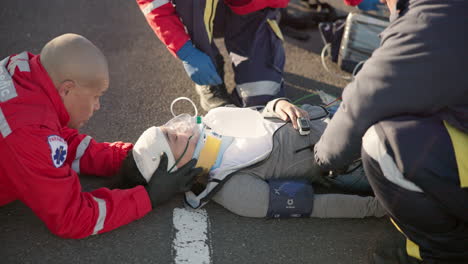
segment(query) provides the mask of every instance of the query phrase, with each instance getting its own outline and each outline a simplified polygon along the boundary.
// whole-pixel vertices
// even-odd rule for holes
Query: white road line
[[[210,246],[208,238],[208,217],[207,212],[203,209],[194,210],[179,208],[175,208],[173,212],[173,224],[176,233],[173,243],[173,247],[175,254],[175,264],[189,263],[192,264],[211,264],[210,253]]]

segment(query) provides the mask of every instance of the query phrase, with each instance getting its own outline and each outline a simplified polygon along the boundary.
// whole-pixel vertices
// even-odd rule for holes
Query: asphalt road
[[[169,106],[172,100],[179,96],[186,96],[198,101],[191,81],[186,75],[181,63],[171,55],[152,32],[134,1],[114,0],[91,1],[87,0],[66,1],[60,0],[3,0],[0,4],[0,58],[26,50],[37,54],[48,40],[63,33],[72,32],[85,36],[98,46],[108,58],[111,78],[110,88],[102,100],[102,108],[81,131],[93,136],[97,141],[127,141],[134,142],[147,127],[163,123],[171,117]],[[212,202],[206,208],[209,222],[207,233],[211,263],[367,263],[367,258],[379,240],[395,237],[396,233],[387,219],[300,219],[278,220],[252,219],[237,216]],[[183,208],[182,197],[177,197],[169,203],[155,210],[142,219],[108,233],[79,240],[65,240],[52,235],[30,209],[18,201],[0,208],[0,263],[174,263],[175,252],[174,245],[175,230],[173,226],[174,208]],[[324,71],[320,63],[321,40],[317,31],[311,30],[309,42],[302,42],[287,38],[285,45],[287,56],[285,78],[288,96],[294,100],[313,91],[321,90],[338,97],[347,82],[336,78]],[[110,185],[112,180],[82,177],[84,191]],[[227,85],[233,88],[232,71],[227,64]],[[319,97],[311,97],[308,103],[320,103]],[[181,107],[179,111],[190,111],[190,107]],[[342,4],[337,0],[332,2],[341,8]],[[217,40],[218,46],[222,47],[222,40]]]

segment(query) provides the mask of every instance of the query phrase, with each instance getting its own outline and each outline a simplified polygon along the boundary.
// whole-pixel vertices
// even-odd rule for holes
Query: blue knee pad
[[[312,186],[308,182],[296,180],[297,181],[285,180],[271,180],[268,182],[270,188],[269,205],[267,217],[272,218],[286,218],[309,217],[313,209],[313,198],[314,194]]]

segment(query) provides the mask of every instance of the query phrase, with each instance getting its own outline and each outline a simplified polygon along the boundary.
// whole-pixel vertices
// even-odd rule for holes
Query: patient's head
[[[157,127],[153,126],[144,131],[135,144],[133,150],[132,149],[134,159],[139,170],[145,179],[149,181],[156,170],[159,166],[161,161],[161,154],[165,153],[168,159],[167,170],[175,171],[176,169],[181,167],[190,161],[193,155],[199,135],[199,131],[195,129],[191,130],[185,130],[178,126],[165,124],[167,125]]]
[[[159,127],[164,135],[166,141],[169,146],[173,156],[176,163],[176,167],[180,168],[191,160],[193,156],[198,139],[198,134],[181,132],[165,126]]]
[[[199,137],[199,131],[183,130],[174,129],[174,126],[162,126],[158,128],[160,129],[164,135],[168,146],[169,146],[175,161],[177,167],[179,168],[187,163],[192,159]],[[204,188],[207,182],[208,175],[206,172],[196,176],[194,185],[191,190],[198,195]]]

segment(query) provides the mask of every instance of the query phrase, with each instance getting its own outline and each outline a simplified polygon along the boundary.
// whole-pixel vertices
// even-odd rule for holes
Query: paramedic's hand
[[[358,6],[359,9],[365,11],[378,10],[378,5],[382,4],[380,0],[362,0],[362,1]]]
[[[202,168],[193,168],[197,161],[193,159],[185,165],[174,172],[169,173],[167,168],[168,164],[168,159],[166,154],[164,153],[161,157],[159,166],[148,183],[145,187],[149,195],[153,208],[167,201],[175,195],[189,190],[192,186],[196,176],[202,172]]]
[[[303,117],[309,119],[309,115],[308,112],[298,107],[291,103],[286,100],[281,100],[276,103],[274,112],[279,115],[279,116],[282,120],[287,121],[291,120],[294,128],[297,130],[298,129],[297,118],[299,117]]]
[[[123,189],[133,188],[134,187],[138,185],[146,185],[147,183],[146,179],[143,177],[138,168],[134,159],[132,150],[130,150],[127,154],[127,156],[122,163],[122,165],[119,173],[122,175],[122,182],[120,183],[119,184],[118,188]]]
[[[222,82],[221,78],[218,74],[214,65],[212,62],[210,57],[201,51],[194,47],[191,41],[189,39],[182,47],[177,53],[177,56],[183,61],[183,65],[186,71],[189,76],[196,84],[201,85],[214,85],[221,84]]]

